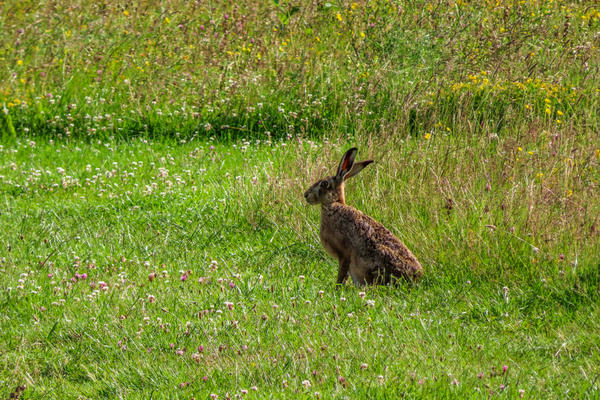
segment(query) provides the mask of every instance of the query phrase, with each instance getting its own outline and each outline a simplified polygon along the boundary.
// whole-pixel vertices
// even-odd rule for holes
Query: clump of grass
[[[485,134],[491,131],[505,136],[515,129],[530,129],[532,124],[547,129],[597,131],[598,74],[593,71],[599,60],[597,29],[600,25],[599,9],[578,3],[536,2],[417,2],[405,5],[381,1],[315,4],[298,6],[285,3],[246,2],[213,6],[174,0],[161,3],[161,9],[141,4],[100,4],[84,1],[73,7],[45,3],[34,11],[24,2],[9,2],[1,9],[9,22],[0,35],[2,58],[0,65],[3,130],[13,137],[29,132],[38,135],[91,137],[168,136],[237,138],[304,136],[320,137],[331,131],[360,135],[367,133],[423,134],[440,127],[461,133]]]

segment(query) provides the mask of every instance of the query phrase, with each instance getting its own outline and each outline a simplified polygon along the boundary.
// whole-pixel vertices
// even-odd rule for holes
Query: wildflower
[[[368,364],[364,363],[363,362],[360,366],[361,371],[362,370],[368,368]]]
[[[508,368],[508,367],[507,365],[503,365],[502,369],[502,373],[505,374],[507,372]]]
[[[302,382],[302,386],[304,386],[306,388],[310,388],[312,386],[310,381],[308,380],[303,380]]]
[[[361,292],[358,293],[358,296],[362,299],[364,299],[366,297],[366,293],[361,291]]]
[[[427,141],[428,140],[431,138],[431,134],[430,133],[427,133],[427,135],[426,133],[424,137]]]
[[[340,13],[338,13],[337,12],[336,17],[340,22],[344,20],[343,19]]]
[[[181,275],[180,280],[184,282],[186,281],[188,277],[187,272],[186,274],[185,272]]]
[[[154,303],[156,301],[155,296],[151,295],[148,295],[148,299],[150,303]]]
[[[203,345],[199,345],[197,349],[199,353],[203,353],[204,349]]]

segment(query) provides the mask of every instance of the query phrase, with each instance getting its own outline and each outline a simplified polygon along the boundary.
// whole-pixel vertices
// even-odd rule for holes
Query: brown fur
[[[356,209],[345,204],[344,189],[344,180],[358,173],[373,161],[369,160],[354,164],[354,159],[357,149],[349,149],[342,159],[337,174],[317,182],[310,187],[304,195],[310,204],[321,204],[321,218],[320,237],[325,250],[339,261],[337,284],[343,283],[349,273],[356,285],[393,283],[396,279],[403,278],[411,282],[417,281],[423,275],[423,270],[418,260],[402,242],[380,223]]]

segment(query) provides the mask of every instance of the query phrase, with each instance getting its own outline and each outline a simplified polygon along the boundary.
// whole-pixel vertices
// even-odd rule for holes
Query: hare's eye
[[[329,184],[328,181],[322,181],[320,184],[321,187],[325,189],[329,188]]]

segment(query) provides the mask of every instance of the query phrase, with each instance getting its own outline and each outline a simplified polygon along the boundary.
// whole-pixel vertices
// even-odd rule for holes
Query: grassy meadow
[[[411,1],[303,2],[269,1],[61,2],[8,0],[0,6],[0,398],[42,399],[379,398],[596,398],[600,397],[600,11],[593,2],[517,1]],[[313,181],[333,172],[344,150],[357,145],[358,159],[371,158],[377,161],[347,183],[347,201],[385,224],[411,249],[425,267],[421,283],[391,287],[334,286],[338,266],[319,244],[319,208],[306,204],[302,194]]]

